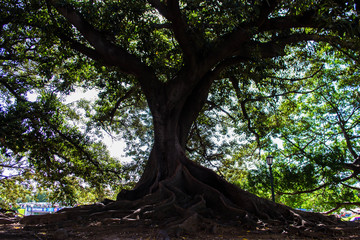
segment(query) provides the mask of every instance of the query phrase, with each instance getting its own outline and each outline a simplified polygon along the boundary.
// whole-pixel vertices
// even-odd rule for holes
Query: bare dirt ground
[[[219,226],[211,232],[198,231],[191,233],[184,233],[173,235],[169,235],[166,230],[158,226],[149,226],[140,221],[129,224],[113,221],[108,223],[104,222],[94,222],[88,225],[80,224],[75,224],[51,227],[42,225],[34,226],[27,226],[19,223],[5,224],[0,224],[0,240],[7,240],[13,239],[20,240],[27,240],[31,239],[42,240],[52,240],[50,239],[60,240],[64,239],[75,240],[87,239],[92,240],[107,240],[154,239],[159,240],[182,239],[195,239],[193,240],[214,239],[224,240],[233,239],[239,240],[252,239],[336,239],[341,240],[356,239],[360,239],[360,224],[354,223],[350,223],[345,225],[341,224],[337,225],[324,227],[320,226],[315,229],[297,228],[293,227],[275,226],[269,227],[263,226],[252,230],[248,230],[233,226]]]

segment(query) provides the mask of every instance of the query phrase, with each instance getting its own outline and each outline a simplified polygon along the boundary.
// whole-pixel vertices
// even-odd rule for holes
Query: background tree
[[[51,52],[57,47],[52,40],[42,38],[43,34],[34,27],[20,24],[28,21],[32,22],[32,14],[40,7],[39,3],[22,1],[6,1],[1,3],[1,68],[0,89],[1,93],[0,102],[0,137],[1,143],[0,150],[3,157],[0,161],[5,172],[12,168],[16,167],[21,175],[22,179],[35,180],[48,188],[54,189],[53,200],[65,202],[72,205],[75,201],[75,191],[70,185],[74,184],[85,187],[89,185],[102,197],[104,189],[113,184],[119,185],[120,164],[110,157],[103,144],[93,137],[87,136],[78,127],[82,120],[77,112],[61,102],[62,94],[70,93],[79,81],[77,79],[90,73],[89,67],[76,60],[75,66],[63,60],[71,56],[70,52],[64,53],[63,57],[57,58],[51,56]],[[41,21],[45,20],[41,14],[33,21]],[[14,181],[14,178],[3,177],[3,181]],[[17,19],[21,22],[13,23]]]
[[[272,128],[267,120],[270,112],[276,109],[279,98],[290,92],[299,92],[308,84],[306,80],[320,70],[315,48],[319,46],[327,46],[329,52],[341,50],[357,58],[359,23],[358,9],[354,1],[173,1],[72,1],[49,0],[45,1],[5,1],[2,5],[2,42],[3,74],[2,87],[15,97],[15,108],[23,105],[21,87],[27,83],[33,88],[33,79],[54,86],[35,103],[35,107],[45,114],[37,121],[30,119],[33,134],[40,134],[41,146],[50,146],[41,152],[48,154],[54,147],[45,144],[54,137],[62,149],[75,147],[74,156],[42,159],[39,163],[46,170],[47,163],[62,164],[61,158],[66,160],[64,166],[72,166],[73,159],[80,159],[91,163],[85,167],[103,167],[93,160],[103,160],[100,150],[75,130],[68,125],[62,114],[56,114],[61,105],[55,93],[67,93],[78,83],[88,88],[95,87],[99,89],[100,100],[91,113],[100,127],[118,130],[121,125],[131,128],[126,131],[140,136],[127,136],[129,140],[140,141],[148,137],[148,126],[152,127],[153,143],[141,177],[132,191],[122,190],[117,197],[118,203],[108,204],[102,211],[113,208],[126,207],[125,200],[133,200],[132,207],[155,204],[162,200],[155,212],[159,214],[164,207],[169,216],[150,214],[147,208],[136,214],[153,219],[177,216],[182,217],[197,216],[194,211],[205,217],[217,215],[250,223],[271,218],[298,222],[301,217],[285,206],[277,205],[244,191],[229,183],[214,172],[190,160],[193,154],[207,160],[221,156],[215,151],[206,151],[204,147],[215,140],[211,138],[211,128],[225,133],[230,129],[223,123],[232,123],[235,129],[243,133],[243,139],[255,140],[259,144]],[[306,76],[301,82],[283,78],[290,74],[302,74]],[[22,78],[22,72],[28,78],[31,69],[37,69],[35,76],[29,81],[18,83]],[[75,167],[76,174],[86,177],[86,169]],[[4,141],[7,148],[14,149],[13,138]],[[28,128],[20,119],[17,125],[25,126],[18,135],[22,135]],[[294,48],[300,49],[298,54],[292,54]],[[224,147],[232,145],[220,140]],[[101,155],[88,155],[93,151]],[[148,114],[152,117],[149,123]]]
[[[277,184],[277,192],[280,199],[291,206],[331,212],[342,207],[350,208],[359,205],[358,170],[359,147],[357,139],[359,138],[359,88],[358,81],[359,77],[358,62],[341,54],[324,55],[321,48],[320,57],[325,66],[324,72],[313,79],[322,86],[309,94],[295,95],[289,95],[279,109],[278,115],[287,115],[288,117],[279,124],[279,128],[275,129],[273,136],[282,139],[282,146],[270,146],[267,150],[277,154],[276,174]],[[264,177],[267,169],[263,167],[249,173],[249,181],[252,191],[259,192],[255,189],[262,189],[258,184],[267,185]],[[299,194],[302,196],[293,196]]]

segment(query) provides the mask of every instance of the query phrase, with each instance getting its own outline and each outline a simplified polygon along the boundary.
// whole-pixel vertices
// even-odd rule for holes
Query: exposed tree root
[[[179,166],[173,176],[164,180],[157,182],[157,187],[154,191],[138,199],[132,200],[126,200],[126,194],[122,193],[123,199],[90,205],[76,207],[62,210],[55,214],[39,216],[29,216],[22,219],[21,223],[30,226],[46,226],[50,229],[56,229],[77,224],[96,224],[109,225],[116,224],[120,226],[145,226],[159,229],[159,234],[180,235],[186,233],[204,232],[213,233],[224,226],[235,226],[240,228],[251,229],[268,228],[272,226],[280,227],[284,232],[309,231],[330,231],[328,226],[339,224],[338,220],[334,218],[315,213],[305,213],[252,195],[221,179],[217,179],[217,186],[211,185],[211,176],[207,180],[209,184],[205,183],[194,176],[186,166]]]
[[[1,209],[4,210],[0,212],[0,224],[11,224],[19,221],[20,219],[20,218],[16,216],[13,210],[7,210]]]

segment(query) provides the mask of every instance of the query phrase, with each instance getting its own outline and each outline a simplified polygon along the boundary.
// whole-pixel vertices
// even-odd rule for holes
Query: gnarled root
[[[68,226],[74,224],[91,224],[95,222],[105,225],[114,224],[125,226],[146,226],[159,228],[161,234],[180,235],[184,233],[191,233],[200,231],[215,232],[223,224],[253,229],[263,226],[277,225],[297,227],[316,227],[320,224],[335,224],[337,220],[318,214],[300,212],[258,197],[242,190],[218,177],[208,170],[203,176],[207,177],[197,177],[199,171],[205,170],[201,168],[194,170],[194,166],[179,165],[174,174],[170,177],[155,183],[157,187],[152,187],[152,192],[145,194],[135,193],[144,197],[129,201],[126,197],[132,195],[131,191],[122,193],[117,201],[107,201],[106,204],[101,203],[62,210],[55,214],[39,216],[30,216],[23,218],[21,222],[27,225]]]

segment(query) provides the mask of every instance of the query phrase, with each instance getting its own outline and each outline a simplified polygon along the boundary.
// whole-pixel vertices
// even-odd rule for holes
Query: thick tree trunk
[[[179,131],[179,113],[173,110],[170,114],[165,112],[161,114],[156,113],[154,119],[154,144],[149,158],[143,174],[140,180],[133,191],[126,191],[119,194],[118,198],[135,199],[140,198],[147,194],[153,193],[154,191],[158,190],[160,182],[173,176],[179,166],[183,166],[188,160],[185,154],[184,148],[180,143],[181,134]]]
[[[143,175],[133,191],[123,191],[118,195],[118,199],[124,198],[127,199],[135,199],[140,198],[157,190],[160,182],[173,176],[179,167],[183,167],[192,166],[192,168],[197,168],[195,164],[186,157],[185,150],[186,143],[191,126],[198,116],[205,103],[213,80],[214,75],[207,74],[198,83],[190,88],[180,78],[167,84],[157,86],[157,96],[152,95],[148,96],[148,103],[153,116],[154,134],[154,144]],[[184,79],[193,78],[195,74],[180,74]]]
[[[256,218],[270,219],[271,218],[283,218],[283,213],[279,213],[275,210],[278,205],[258,197],[240,189],[224,180],[213,171],[199,165],[188,159],[185,153],[185,140],[190,129],[188,123],[195,120],[197,116],[184,111],[188,106],[195,106],[198,112],[200,111],[199,107],[203,105],[203,101],[197,103],[191,101],[191,96],[189,99],[184,101],[177,107],[160,111],[153,111],[154,119],[154,144],[147,165],[141,178],[133,190],[124,190],[118,194],[117,200],[130,200],[135,201],[160,191],[162,192],[167,191],[173,192],[178,198],[180,192],[190,199],[201,198],[205,205],[206,211],[214,211],[218,214],[233,218],[249,220],[249,214]],[[176,204],[183,209],[188,203],[180,201]],[[284,206],[281,211],[289,211]],[[184,123],[188,126],[184,128]]]

